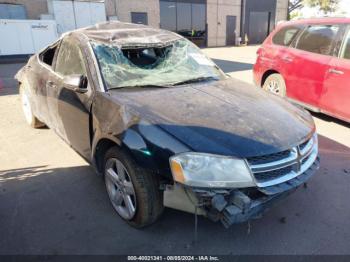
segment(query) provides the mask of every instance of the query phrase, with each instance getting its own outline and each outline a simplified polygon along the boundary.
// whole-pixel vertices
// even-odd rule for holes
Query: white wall
[[[97,23],[106,21],[106,17],[105,4],[102,2],[70,1],[48,0],[48,6],[49,12],[53,14],[57,24],[59,34],[72,30],[79,28],[88,26],[93,25]]]

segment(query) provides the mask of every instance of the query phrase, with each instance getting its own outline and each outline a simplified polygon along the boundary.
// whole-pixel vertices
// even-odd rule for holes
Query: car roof
[[[179,35],[169,31],[161,29],[158,29],[143,25],[130,23],[126,23],[117,21],[108,21],[110,22],[101,23],[88,27],[75,30],[69,33],[72,34],[77,34],[84,35],[88,40],[92,40],[108,44],[111,44],[123,47],[134,47],[157,46],[162,46],[167,45],[172,42],[184,38]]]
[[[350,24],[350,18],[346,17],[324,17],[320,18],[311,18],[294,20],[281,23],[281,26],[289,25],[306,24]]]

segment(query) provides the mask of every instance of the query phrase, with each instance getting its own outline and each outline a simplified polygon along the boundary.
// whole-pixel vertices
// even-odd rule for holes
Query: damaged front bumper
[[[233,224],[241,223],[258,218],[274,204],[278,201],[286,197],[297,189],[301,185],[307,182],[310,177],[315,174],[315,172],[319,167],[319,157],[315,162],[303,173],[296,177],[283,183],[267,187],[262,187],[235,189],[227,189],[223,190],[191,188],[177,184],[171,188],[164,191],[164,205],[173,208],[205,216],[214,221],[221,221],[223,225],[227,228]]]

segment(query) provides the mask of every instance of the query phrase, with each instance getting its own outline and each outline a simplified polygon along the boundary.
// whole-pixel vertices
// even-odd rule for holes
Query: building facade
[[[278,22],[287,19],[288,11],[288,0],[184,0],[105,0],[107,16],[115,16],[119,20],[128,22],[145,23],[151,26],[163,28],[169,30],[174,31],[188,38],[200,46],[207,46],[211,47],[218,46],[236,45],[240,43],[257,44],[261,43],[274,28]]]
[[[104,0],[107,18],[106,19],[146,24],[158,28],[162,28],[176,32],[186,37],[198,45],[211,47],[218,46],[236,45],[240,43],[257,44],[261,43],[272,30],[279,21],[287,19],[288,5],[289,0],[174,0]],[[39,19],[40,15],[49,13],[47,0],[0,0],[0,18],[9,13],[4,5],[22,6],[25,11],[15,11],[18,13],[25,13],[27,19]],[[61,0],[64,1],[73,1],[71,0]]]
[[[47,1],[45,0],[0,0],[0,19],[2,18],[11,19],[22,18],[23,13],[25,17],[27,19],[39,19],[41,14],[45,14],[48,13]],[[20,10],[21,8],[23,11],[16,12],[16,10]],[[20,17],[16,17],[17,15],[21,15]]]

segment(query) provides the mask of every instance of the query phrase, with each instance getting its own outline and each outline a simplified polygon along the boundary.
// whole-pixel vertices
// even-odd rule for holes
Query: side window
[[[70,41],[66,39],[62,43],[59,49],[59,52],[57,58],[55,70],[58,73],[62,74],[63,76],[75,74],[84,75],[86,75],[86,71],[83,59],[83,56],[80,49],[77,45]]]
[[[343,42],[340,55],[341,58],[348,59],[350,60],[350,30],[349,30],[346,35]]]
[[[290,27],[285,27],[283,28],[274,35],[272,39],[272,42],[277,45],[288,46],[290,45],[293,40],[300,31],[301,30],[299,27],[293,26],[288,26]]]
[[[53,58],[54,60],[55,53],[57,49],[57,45],[56,45],[52,47],[47,49],[44,51],[39,55],[39,59],[46,64],[50,66],[52,66]]]
[[[314,26],[310,26],[303,32],[298,41],[296,47],[298,49],[314,53],[325,55],[330,55],[333,41],[334,41],[339,30],[339,26],[335,25],[316,25]]]

